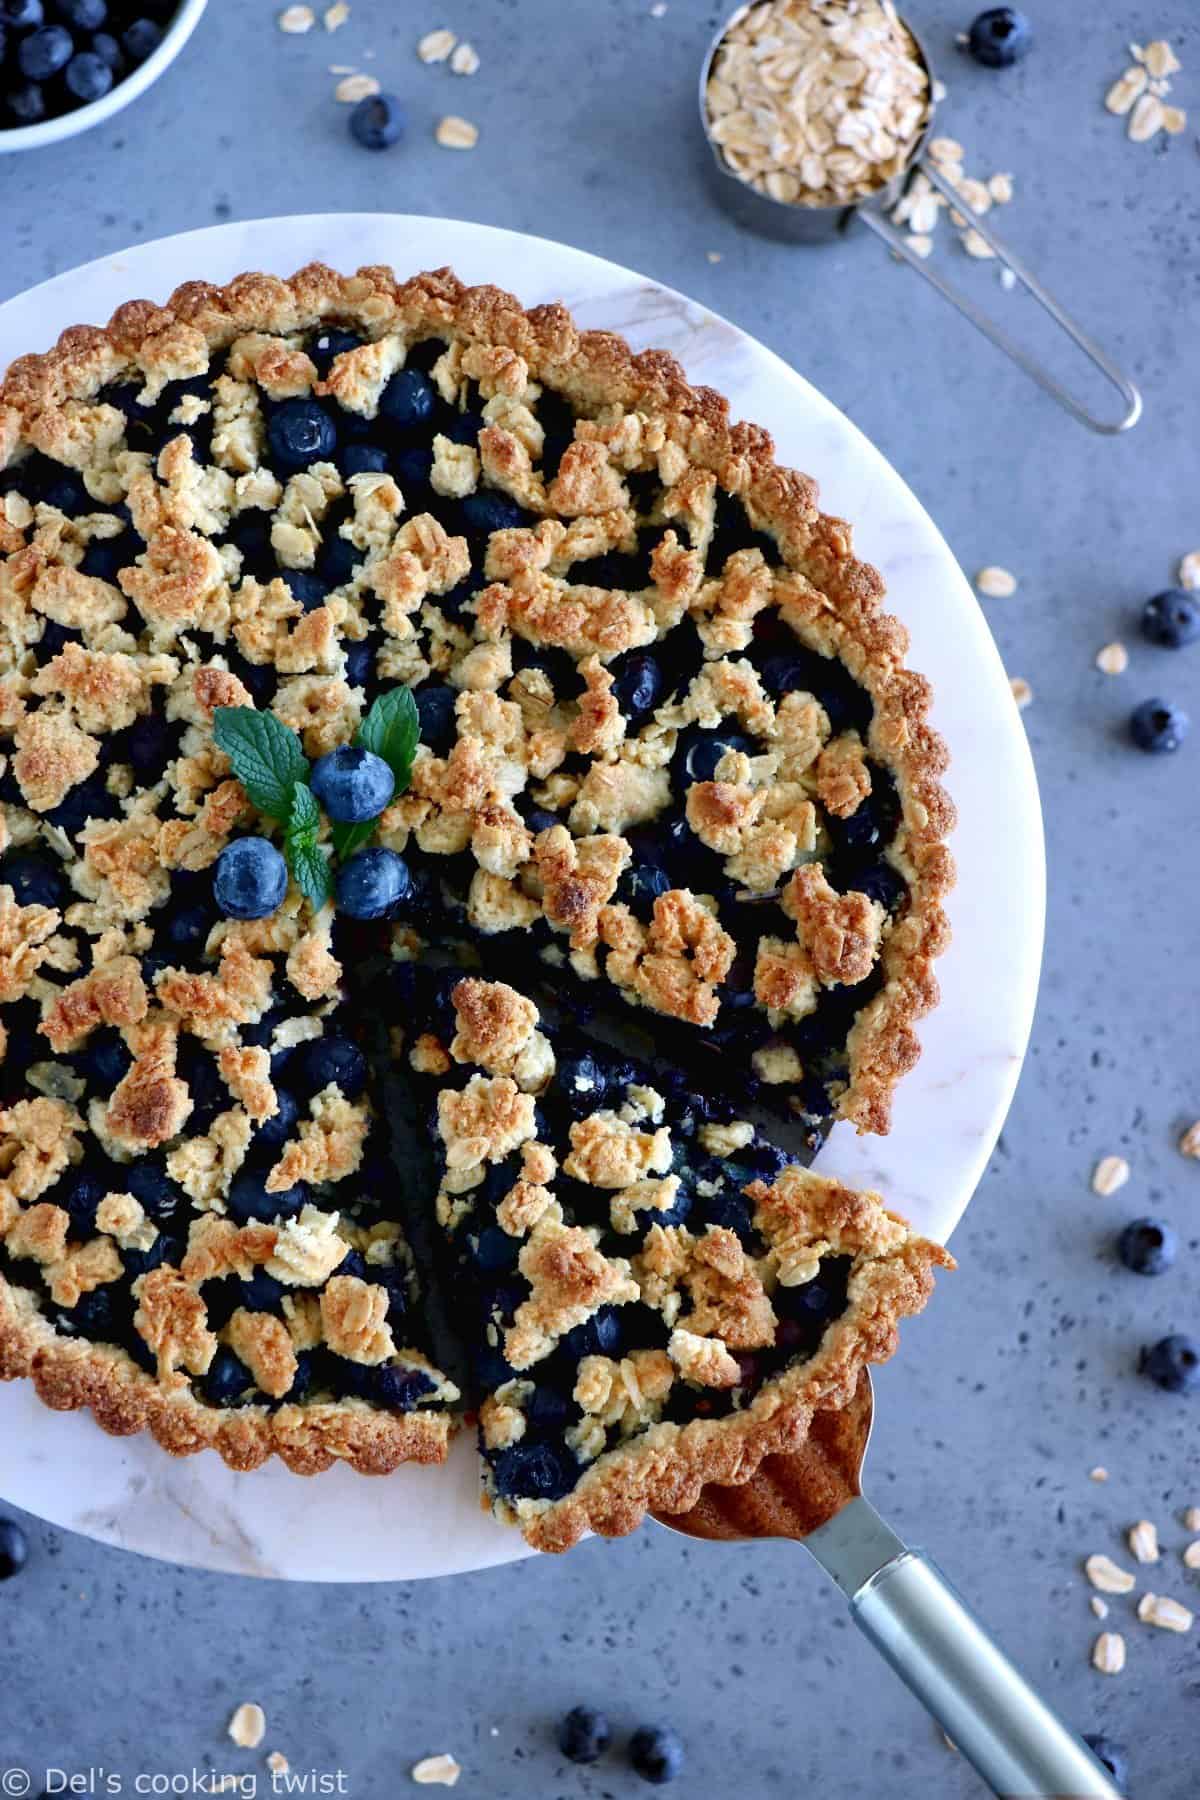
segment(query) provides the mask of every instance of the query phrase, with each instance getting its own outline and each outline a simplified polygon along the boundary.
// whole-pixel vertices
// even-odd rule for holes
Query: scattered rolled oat
[[[452,73],[461,76],[471,76],[479,70],[480,58],[472,45],[468,41],[457,44],[450,57],[449,64]]]
[[[1101,1632],[1095,1641],[1092,1652],[1092,1665],[1099,1672],[1111,1675],[1120,1673],[1125,1667],[1126,1647],[1124,1638],[1117,1632]]]
[[[281,1751],[272,1751],[266,1759],[267,1767],[274,1774],[287,1774],[290,1770],[290,1765],[286,1756]]]
[[[1164,108],[1160,99],[1152,94],[1143,94],[1137,101],[1130,115],[1127,135],[1131,141],[1140,143],[1150,141],[1164,125]]]
[[[1126,670],[1129,660],[1128,653],[1124,645],[1117,640],[1104,646],[1097,654],[1095,659],[1096,665],[1103,673],[1110,675],[1119,675]]]
[[[277,22],[280,30],[285,33],[298,35],[308,32],[315,25],[315,14],[310,6],[301,3],[287,6],[278,16]]]
[[[916,255],[924,259],[930,256],[934,247],[932,237],[919,233],[908,234],[905,240],[908,248]]]
[[[1200,1119],[1186,1129],[1179,1139],[1178,1147],[1183,1155],[1194,1158],[1200,1158]]]
[[[343,78],[338,84],[335,90],[335,99],[341,103],[354,104],[380,93],[380,84],[376,77],[360,73],[353,73]]]
[[[1163,40],[1155,40],[1146,46],[1143,53],[1144,64],[1152,78],[1161,79],[1179,72],[1182,66],[1169,44]]]
[[[456,115],[447,115],[440,120],[435,131],[436,141],[443,147],[461,150],[472,150],[478,142],[479,132],[477,127],[469,121]]]
[[[1127,1541],[1131,1552],[1137,1561],[1142,1564],[1156,1563],[1160,1558],[1161,1554],[1156,1527],[1151,1521],[1141,1520],[1130,1528],[1127,1534]]]
[[[1187,129],[1187,114],[1185,110],[1175,106],[1164,106],[1162,120],[1163,129],[1171,136],[1180,135]]]
[[[1194,1621],[1194,1615],[1189,1609],[1170,1597],[1147,1593],[1138,1601],[1137,1614],[1139,1620],[1158,1628],[1184,1634],[1190,1630]]]
[[[456,33],[442,27],[425,34],[419,41],[417,47],[418,58],[426,63],[435,63],[447,60],[454,49],[457,42]]]
[[[1189,1507],[1182,1513],[1182,1522],[1185,1529],[1194,1532],[1200,1532],[1200,1507]]]
[[[461,1768],[453,1756],[445,1754],[424,1758],[413,1767],[411,1774],[413,1781],[422,1785],[444,1785],[450,1787],[456,1785],[461,1774]]]
[[[1092,1190],[1098,1195],[1106,1197],[1114,1193],[1128,1182],[1130,1175],[1130,1166],[1124,1158],[1118,1155],[1109,1155],[1100,1159],[1093,1172],[1091,1182]]]
[[[1033,690],[1026,679],[1014,676],[1010,681],[1010,687],[1015,702],[1019,710],[1024,710],[1033,700]]]
[[[668,5],[665,0],[655,0],[655,2],[650,8],[650,17],[657,19],[664,17],[668,11]]]
[[[1122,1569],[1105,1554],[1095,1553],[1087,1558],[1084,1565],[1086,1575],[1091,1584],[1103,1593],[1120,1594],[1131,1592],[1136,1585],[1136,1578],[1132,1573]]]
[[[1017,285],[1017,277],[1014,270],[1006,266],[1000,269],[999,276],[1000,284],[1004,290],[1011,291]]]
[[[1135,102],[1145,90],[1148,78],[1145,69],[1139,66],[1130,66],[1111,86],[1105,98],[1106,109],[1118,116],[1123,116],[1130,112]]]
[[[988,565],[981,569],[975,577],[974,584],[978,592],[989,598],[1009,598],[1016,592],[1018,584],[1016,577],[1008,570],[1000,566]]]
[[[1093,1481],[1099,1483],[1106,1482],[1109,1478],[1107,1469],[1101,1465],[1097,1465],[1089,1471],[1089,1478]]]
[[[1011,174],[1001,172],[994,174],[989,178],[987,186],[992,201],[998,204],[1006,204],[1012,201],[1013,195],[1013,179]]]
[[[1108,1617],[1109,1608],[1106,1602],[1098,1595],[1091,1595],[1090,1600],[1090,1608],[1095,1617],[1102,1620]]]
[[[977,259],[984,260],[994,258],[996,253],[978,230],[972,227],[966,230],[962,238],[963,245],[968,254]]]
[[[1180,560],[1177,577],[1179,586],[1187,590],[1200,589],[1200,550],[1194,550],[1184,555]]]
[[[1187,1545],[1182,1552],[1182,1560],[1189,1569],[1200,1569],[1200,1539],[1196,1539]]]
[[[766,0],[738,15],[718,48],[706,94],[709,131],[731,173],[765,193],[770,175],[793,177],[787,188],[788,203],[808,205],[844,204],[884,187],[905,169],[929,115],[928,77],[915,43],[888,0]]]
[[[334,4],[328,6],[323,14],[323,22],[325,30],[331,33],[339,29],[350,17],[351,7],[343,0],[335,0]]]
[[[940,136],[931,140],[928,146],[928,152],[935,162],[942,164],[961,164],[965,157],[964,147],[956,140],[946,136]]]
[[[228,1734],[232,1741],[241,1748],[254,1749],[261,1744],[266,1728],[266,1717],[262,1707],[255,1703],[242,1703],[233,1714],[228,1725]]]
[[[1187,128],[1187,114],[1183,109],[1163,104],[1170,89],[1170,76],[1178,72],[1181,66],[1170,45],[1163,40],[1156,40],[1144,48],[1136,44],[1129,45],[1133,62],[1112,85],[1105,96],[1105,106],[1110,113],[1128,118],[1127,135],[1134,142],[1148,142],[1164,129],[1169,135],[1178,135]]]

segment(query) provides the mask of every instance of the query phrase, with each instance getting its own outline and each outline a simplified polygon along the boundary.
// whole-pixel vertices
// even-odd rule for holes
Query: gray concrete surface
[[[1018,246],[1136,372],[1147,393],[1147,419],[1127,441],[1099,441],[1052,408],[864,237],[807,257],[740,236],[710,210],[700,180],[691,110],[696,63],[718,14],[702,0],[677,0],[656,20],[645,0],[450,0],[446,7],[359,0],[338,37],[280,38],[270,0],[214,0],[191,48],[158,88],[104,131],[0,165],[0,298],[106,249],[231,216],[372,206],[463,216],[552,235],[629,263],[708,301],[776,348],[847,410],[892,459],[933,512],[968,571],[996,561],[1020,575],[1018,595],[989,607],[1007,666],[1036,692],[1026,718],[1042,784],[1052,869],[1047,961],[1033,1049],[1003,1141],[954,1247],[963,1265],[883,1380],[873,1482],[880,1502],[939,1558],[1074,1722],[1127,1739],[1138,1800],[1181,1800],[1196,1793],[1197,1638],[1149,1632],[1113,1603],[1130,1643],[1125,1675],[1105,1680],[1087,1664],[1095,1624],[1078,1564],[1137,1517],[1156,1519],[1172,1549],[1154,1580],[1163,1592],[1198,1596],[1178,1557],[1180,1507],[1200,1503],[1199,1404],[1158,1394],[1133,1373],[1139,1343],[1200,1324],[1198,1166],[1178,1156],[1177,1132],[1198,1113],[1195,912],[1200,650],[1172,658],[1137,641],[1135,610],[1200,540],[1196,444],[1200,25],[1191,0],[1160,0],[1147,11],[1116,0],[1030,0],[1040,42],[1021,70],[992,76],[955,52],[971,0],[914,0],[912,10],[948,80],[943,126],[967,144],[975,171],[1013,170],[1019,196],[1003,221]],[[367,1589],[261,1586],[158,1566],[30,1523],[31,1566],[0,1593],[0,1763],[120,1774],[263,1768],[222,1739],[232,1705],[257,1697],[295,1770],[346,1771],[346,1792],[372,1800],[407,1790],[407,1768],[426,1751],[451,1748],[467,1768],[459,1792],[502,1800],[643,1793],[619,1758],[580,1772],[555,1753],[552,1720],[580,1699],[606,1705],[622,1733],[646,1717],[671,1719],[688,1742],[688,1794],[964,1800],[981,1789],[840,1615],[837,1601],[794,1549],[693,1550],[656,1534],[448,1583]],[[1100,104],[1133,36],[1171,38],[1185,65],[1172,97],[1195,111],[1185,135],[1138,149]],[[360,62],[409,99],[411,140],[391,157],[369,158],[349,142],[326,65]],[[1174,1220],[1186,1246],[1174,1273],[1154,1284],[1122,1272],[1109,1253],[1114,1227],[1151,1209]],[[1191,705],[1198,731],[1175,760],[1151,761],[1125,746],[1122,723],[1133,702],[1157,691]],[[411,52],[418,33],[447,22],[477,44],[484,67],[470,83],[421,67]],[[486,150],[453,156],[431,143],[431,120],[454,107],[481,123]],[[1031,308],[999,291],[994,270],[941,250],[942,259],[1025,325]],[[1094,1158],[1112,1150],[1132,1162],[1130,1186],[1102,1200],[1087,1185]],[[1117,681],[1094,671],[1094,652],[1114,636],[1130,644],[1131,670]]]

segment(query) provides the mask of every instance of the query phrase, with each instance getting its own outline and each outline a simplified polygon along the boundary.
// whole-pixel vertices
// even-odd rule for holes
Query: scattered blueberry
[[[1161,647],[1179,649],[1200,638],[1200,599],[1185,589],[1173,588],[1159,593],[1146,603],[1141,616],[1141,630],[1147,640]]]
[[[717,766],[728,751],[736,751],[753,754],[753,746],[748,738],[738,732],[716,732],[693,727],[682,733],[676,755],[683,773],[688,782],[706,782],[714,780]]]
[[[34,30],[43,24],[44,16],[43,0],[0,0],[0,24],[8,27],[14,31]]]
[[[1184,1334],[1171,1334],[1141,1352],[1139,1371],[1165,1391],[1176,1393],[1190,1392],[1200,1386],[1200,1342]]]
[[[17,64],[22,74],[30,81],[45,83],[66,67],[74,52],[74,44],[69,32],[60,26],[50,25],[32,33],[21,41],[17,54]]]
[[[382,448],[364,443],[351,443],[342,450],[340,461],[341,471],[345,477],[363,473],[381,473],[386,471],[388,466],[387,454]]]
[[[411,891],[412,883],[408,867],[400,856],[387,848],[373,847],[354,854],[338,869],[335,879],[335,895],[338,911],[361,921],[391,917]]]
[[[275,1090],[278,1111],[259,1125],[255,1133],[252,1147],[255,1153],[269,1154],[273,1160],[293,1135],[299,1115],[299,1108],[296,1099],[286,1088],[276,1085]]]
[[[351,580],[366,555],[349,540],[339,534],[326,537],[317,560],[317,572],[332,586],[339,586]]]
[[[283,578],[294,599],[300,603],[307,613],[323,605],[328,596],[329,587],[326,581],[315,572],[289,569],[283,573]]]
[[[267,1170],[244,1168],[235,1177],[229,1189],[228,1208],[230,1215],[238,1225],[253,1222],[270,1223],[277,1218],[290,1218],[296,1216],[307,1202],[308,1192],[303,1182],[280,1192],[267,1192],[265,1185]]]
[[[222,1346],[217,1351],[203,1379],[204,1396],[210,1405],[225,1407],[233,1404],[254,1387],[253,1375],[232,1350]]]
[[[636,863],[624,873],[618,886],[618,899],[629,905],[637,917],[649,920],[654,900],[670,890],[672,881],[665,870],[648,863]]]
[[[356,141],[365,148],[376,151],[387,149],[402,137],[405,129],[405,116],[399,100],[393,95],[381,93],[364,98],[354,106],[349,116],[349,129]]]
[[[24,852],[11,852],[0,863],[0,882],[12,886],[17,903],[23,906],[36,905],[53,908],[60,907],[65,901],[67,889],[60,865],[44,857]]]
[[[46,105],[44,91],[38,83],[30,82],[11,86],[5,97],[5,108],[15,126],[29,126],[41,122],[46,115]]]
[[[125,59],[118,40],[109,32],[97,32],[93,37],[91,43],[91,53],[100,58],[115,75],[119,75],[125,67]]]
[[[979,15],[970,28],[968,46],[971,54],[979,63],[991,68],[1001,68],[1013,65],[1027,53],[1032,44],[1032,28],[1027,16],[1013,6],[1001,6],[988,9]]]
[[[132,1063],[132,1057],[118,1030],[112,1027],[105,1027],[92,1032],[74,1059],[81,1073],[102,1095],[107,1096],[124,1077]]]
[[[288,1064],[289,1082],[300,1096],[307,1098],[321,1091],[331,1083],[335,1083],[347,1099],[357,1098],[365,1086],[367,1070],[362,1052],[348,1039],[332,1032],[326,1032],[323,1036],[301,1045]]]
[[[586,1706],[576,1706],[562,1720],[558,1728],[558,1743],[563,1754],[571,1761],[578,1764],[588,1764],[596,1762],[611,1743],[612,1733],[610,1723],[604,1714]]]
[[[503,494],[491,489],[483,489],[466,496],[461,503],[461,515],[467,529],[481,535],[503,530],[520,528],[530,523],[531,516],[519,504]]]
[[[126,54],[136,63],[144,62],[159,46],[162,40],[162,28],[152,20],[144,17],[133,21],[122,34],[121,42]]]
[[[107,0],[54,0],[53,10],[69,29],[84,32],[95,32],[101,29],[106,22],[108,7]]]
[[[584,1054],[562,1056],[557,1062],[556,1081],[569,1104],[585,1111],[593,1111],[603,1105],[606,1083],[605,1073],[592,1055]]]
[[[633,1768],[643,1779],[655,1785],[665,1785],[681,1774],[684,1764],[684,1751],[682,1741],[674,1730],[667,1726],[643,1726],[636,1731],[631,1739],[630,1754]]]
[[[553,1500],[561,1498],[572,1490],[578,1479],[579,1469],[565,1451],[549,1444],[528,1444],[519,1443],[499,1453],[493,1465],[493,1474],[497,1492],[507,1499],[530,1498]]]
[[[420,688],[415,695],[421,731],[421,739],[437,756],[445,755],[454,744],[456,733],[456,692],[449,687],[436,685]]]
[[[14,1520],[0,1518],[0,1580],[6,1580],[17,1574],[25,1565],[28,1552],[27,1540],[22,1529]]]
[[[288,873],[285,859],[278,849],[263,838],[248,837],[234,840],[222,850],[217,860],[214,893],[217,904],[225,916],[245,920],[267,917],[278,908],[287,893]]]
[[[1128,1781],[1127,1751],[1123,1745],[1103,1734],[1097,1733],[1084,1733],[1083,1741],[1109,1772],[1118,1788],[1124,1790]]]
[[[480,431],[484,428],[485,422],[481,413],[470,409],[454,414],[445,426],[444,433],[453,443],[472,446],[476,444]]]
[[[600,1308],[588,1319],[565,1334],[560,1341],[562,1350],[572,1359],[577,1361],[589,1355],[619,1356],[622,1338],[622,1329],[617,1309],[609,1304]]]
[[[72,57],[67,66],[64,79],[67,90],[83,104],[88,104],[103,98],[113,86],[114,76],[112,69],[100,56],[93,52],[82,52]]]
[[[406,368],[393,376],[384,388],[379,403],[380,414],[399,429],[410,430],[427,425],[433,416],[436,402],[436,391],[428,376],[418,370]]]
[[[1159,698],[1153,698],[1140,704],[1131,715],[1129,728],[1134,743],[1145,752],[1152,754],[1163,754],[1175,752],[1187,736],[1190,725],[1188,715],[1175,705]]]
[[[379,817],[395,792],[395,777],[388,763],[374,752],[351,745],[343,745],[321,757],[313,768],[311,778],[312,793],[332,820],[348,823],[360,823]]]
[[[282,1282],[270,1275],[263,1268],[257,1267],[250,1277],[242,1278],[238,1283],[238,1303],[248,1311],[277,1311],[287,1290]]]
[[[283,401],[273,411],[268,424],[268,439],[273,462],[277,469],[289,472],[302,470],[314,463],[330,460],[336,448],[337,440],[336,427],[328,414],[314,399],[301,397]]]
[[[1165,1273],[1174,1263],[1178,1247],[1177,1235],[1167,1222],[1142,1217],[1127,1224],[1117,1238],[1118,1257],[1127,1269],[1144,1276],[1156,1276]]]
[[[350,687],[365,688],[375,679],[375,647],[370,641],[365,639],[347,644],[345,656],[345,680]]]
[[[184,1194],[159,1166],[143,1155],[131,1162],[123,1172],[124,1184],[158,1225],[168,1224],[186,1201]]]
[[[655,657],[645,652],[631,652],[617,659],[612,666],[614,677],[613,693],[627,719],[637,719],[650,712],[657,705],[663,690],[663,679],[661,669]]]
[[[336,357],[360,347],[364,340],[355,333],[334,327],[326,327],[318,332],[308,346],[308,354],[322,376],[327,375]]]

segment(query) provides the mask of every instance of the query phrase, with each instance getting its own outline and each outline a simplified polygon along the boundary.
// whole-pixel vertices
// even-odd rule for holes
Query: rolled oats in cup
[[[888,0],[762,0],[735,15],[715,55],[705,94],[708,133],[730,172],[773,200],[808,207],[850,205],[878,191],[902,173],[914,154],[931,112],[929,76],[916,42]]]

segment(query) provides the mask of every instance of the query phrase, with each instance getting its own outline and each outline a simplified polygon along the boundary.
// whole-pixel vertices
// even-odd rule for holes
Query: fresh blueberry
[[[647,863],[635,863],[622,876],[618,886],[617,898],[627,904],[637,917],[648,920],[655,900],[670,890],[671,880],[665,870]]]
[[[334,1082],[347,1100],[357,1098],[366,1085],[366,1061],[358,1047],[347,1038],[327,1031],[323,1036],[301,1045],[289,1062],[288,1069],[290,1083],[301,1097],[309,1098]]]
[[[271,664],[258,665],[251,663],[244,657],[232,651],[226,651],[230,672],[236,675],[250,693],[253,703],[260,708],[267,706],[275,691],[276,683],[276,671]]]
[[[68,1171],[55,1189],[54,1203],[68,1212],[76,1232],[90,1232],[94,1226],[96,1210],[109,1191],[116,1191],[110,1185],[107,1168],[98,1168],[86,1163],[77,1165]]]
[[[361,823],[377,818],[389,803],[395,791],[395,777],[388,763],[374,752],[351,745],[343,745],[321,757],[312,769],[311,786],[313,794],[332,820],[348,823]]]
[[[454,444],[474,446],[485,424],[482,414],[469,409],[464,411],[454,413],[445,425],[444,433]]]
[[[1099,1762],[1107,1769],[1118,1789],[1124,1790],[1128,1782],[1128,1752],[1121,1743],[1103,1734],[1097,1733],[1085,1733],[1082,1738]]]
[[[71,517],[94,511],[96,503],[88,493],[82,478],[77,472],[65,468],[56,471],[55,475],[43,486],[41,497],[44,503]]]
[[[276,561],[270,538],[270,527],[265,515],[255,509],[242,513],[230,522],[226,537],[242,554],[242,575],[249,574],[262,581],[269,581],[276,572]]]
[[[881,862],[866,870],[855,874],[853,881],[854,888],[866,894],[868,898],[876,901],[889,912],[894,912],[907,894],[907,885],[903,877],[889,863]]]
[[[336,327],[326,327],[316,334],[308,347],[308,354],[322,377],[327,375],[336,357],[360,347],[364,340],[356,334]]]
[[[652,1225],[664,1227],[681,1226],[686,1222],[693,1208],[693,1197],[682,1184],[677,1191],[672,1206],[667,1210],[639,1209],[635,1215],[640,1230],[644,1231]]]
[[[706,1198],[702,1201],[704,1218],[707,1223],[733,1232],[745,1243],[753,1234],[749,1201],[734,1190],[723,1190]]]
[[[565,1334],[561,1340],[561,1349],[575,1362],[586,1356],[599,1355],[614,1357],[620,1354],[622,1331],[617,1309],[609,1304],[600,1308],[588,1319]]]
[[[578,1479],[579,1470],[566,1451],[546,1443],[529,1445],[519,1443],[501,1452],[493,1463],[493,1473],[496,1489],[501,1497],[513,1500],[523,1498],[553,1500],[561,1498],[572,1490]]]
[[[405,116],[399,100],[393,95],[381,93],[364,98],[354,106],[349,116],[349,130],[358,143],[369,150],[378,151],[389,148],[402,137],[405,127]]]
[[[264,838],[248,837],[235,840],[224,847],[218,858],[214,886],[214,897],[222,913],[227,917],[246,920],[266,917],[275,912],[286,896],[288,884],[287,864],[279,850]]]
[[[416,1368],[407,1368],[401,1365],[383,1365],[374,1371],[374,1392],[379,1404],[399,1412],[408,1412],[414,1409],[422,1397],[434,1391],[436,1384],[429,1375]]]
[[[255,1269],[251,1277],[243,1278],[238,1282],[239,1305],[247,1310],[255,1312],[277,1312],[287,1290],[284,1284],[260,1267]]]
[[[1013,6],[1001,6],[987,9],[977,17],[970,28],[968,46],[971,55],[982,65],[992,68],[1003,68],[1013,65],[1027,53],[1032,43],[1032,28],[1027,16]]]
[[[291,593],[293,598],[301,604],[307,613],[323,605],[328,596],[329,590],[328,584],[314,571],[288,570],[284,573],[283,578]]]
[[[69,30],[92,33],[99,30],[105,25],[108,9],[107,0],[54,0],[53,10]]]
[[[345,680],[350,687],[365,688],[375,680],[375,647],[369,640],[365,639],[347,644],[345,658]]]
[[[67,90],[82,104],[88,104],[99,100],[111,90],[114,82],[114,72],[101,57],[93,52],[81,52],[73,56],[66,69],[64,79]]]
[[[559,1057],[556,1075],[558,1085],[570,1105],[581,1113],[595,1110],[603,1106],[606,1086],[606,1075],[594,1057],[586,1053]]]
[[[1200,599],[1185,589],[1175,588],[1159,593],[1147,602],[1141,615],[1141,630],[1147,640],[1158,646],[1173,649],[1183,648],[1200,637]]]
[[[273,1161],[286,1143],[292,1138],[299,1115],[298,1103],[292,1094],[284,1087],[276,1086],[275,1091],[278,1110],[258,1126],[253,1141],[253,1149],[256,1155],[260,1153],[269,1154]]]
[[[660,667],[655,657],[645,652],[630,652],[614,660],[611,666],[614,679],[613,693],[626,719],[638,719],[651,711],[658,703],[663,691],[663,679]]]
[[[316,1375],[316,1353],[311,1350],[303,1350],[296,1353],[296,1372],[291,1386],[284,1396],[285,1401],[297,1404],[306,1397],[313,1385]]]
[[[72,1330],[94,1342],[116,1342],[120,1335],[119,1311],[111,1284],[96,1288],[81,1296],[74,1306],[62,1314],[62,1320]]]
[[[123,1078],[131,1066],[132,1058],[118,1030],[112,1027],[105,1027],[92,1032],[76,1056],[75,1061],[83,1077],[106,1097]]]
[[[409,497],[411,511],[411,490],[427,488],[432,468],[433,458],[432,447],[427,444],[405,445],[394,452],[392,462],[405,493]]]
[[[393,375],[384,388],[379,401],[379,413],[394,426],[405,431],[415,430],[428,425],[433,416],[436,403],[436,391],[428,376],[418,370],[406,368]]]
[[[196,904],[181,909],[169,916],[162,934],[162,942],[173,951],[178,953],[199,952],[215,922],[211,908],[202,904]]]
[[[40,123],[46,115],[46,104],[44,90],[40,84],[33,82],[12,85],[4,97],[5,110],[15,126],[27,126]]]
[[[219,1114],[230,1106],[229,1092],[210,1052],[191,1036],[180,1039],[177,1072],[188,1087],[194,1109],[189,1121],[189,1133],[204,1133]]]
[[[669,1726],[641,1726],[633,1735],[630,1746],[631,1763],[636,1773],[652,1785],[665,1785],[682,1774],[685,1759],[683,1744],[678,1734]]]
[[[364,443],[351,443],[342,450],[340,458],[340,468],[344,477],[365,473],[382,473],[387,470],[388,460],[386,451],[379,447]]]
[[[350,541],[339,533],[326,538],[317,557],[317,571],[331,587],[340,586],[351,581],[366,555]]]
[[[144,780],[160,780],[167,762],[171,760],[174,744],[173,730],[163,718],[155,714],[147,714],[137,719],[125,735],[124,749],[126,758],[132,765],[136,774]]]
[[[709,782],[716,778],[716,768],[729,750],[753,754],[753,746],[750,740],[742,734],[731,731],[709,731],[693,726],[682,734],[676,754],[682,772],[688,782]]]
[[[561,1429],[566,1423],[571,1411],[571,1404],[567,1397],[554,1388],[544,1385],[537,1385],[525,1404],[525,1416],[529,1426],[541,1432],[552,1433]]]
[[[1168,1392],[1179,1393],[1189,1392],[1200,1386],[1200,1342],[1184,1334],[1171,1334],[1153,1345],[1142,1350],[1139,1365],[1140,1372]]]
[[[487,1274],[509,1273],[516,1268],[520,1249],[520,1242],[494,1224],[483,1227],[475,1239],[472,1254],[473,1260],[477,1268]]]
[[[93,37],[91,43],[91,52],[102,60],[115,76],[120,76],[125,66],[125,58],[117,38],[108,32],[97,32]]]
[[[0,1518],[0,1580],[7,1580],[19,1573],[26,1563],[28,1552],[27,1539],[22,1529],[14,1520]]]
[[[123,1170],[123,1177],[127,1190],[132,1193],[155,1223],[161,1225],[169,1224],[186,1204],[186,1197],[160,1166],[144,1157],[138,1157]]]
[[[65,68],[74,53],[74,44],[69,32],[60,26],[50,25],[33,32],[22,40],[18,48],[17,61],[20,71],[28,80],[43,83],[48,81]]]
[[[337,434],[332,417],[312,398],[299,397],[283,401],[273,410],[268,426],[268,440],[274,466],[279,470],[290,472],[302,470],[315,463],[329,461],[336,450]]]
[[[98,771],[69,791],[61,804],[44,815],[49,821],[70,836],[77,834],[90,819],[112,819],[120,812],[119,801],[107,791],[103,773]]]
[[[44,16],[43,0],[0,0],[0,23],[15,31],[28,31],[35,30],[43,24]]]
[[[1190,726],[1188,715],[1180,708],[1160,698],[1153,698],[1140,704],[1131,715],[1129,730],[1134,743],[1145,752],[1152,754],[1163,754],[1175,752],[1187,736]]]
[[[254,1387],[253,1375],[232,1350],[222,1346],[217,1351],[203,1379],[202,1385],[205,1398],[211,1406],[225,1407],[235,1404]]]
[[[382,847],[373,847],[354,854],[338,869],[334,883],[337,910],[349,917],[361,920],[375,920],[392,917],[411,891],[412,881],[407,865],[397,853]]]
[[[133,63],[143,63],[159,46],[162,40],[162,28],[151,19],[141,17],[133,21],[123,32],[121,40],[124,51]]]
[[[29,852],[11,852],[0,863],[0,883],[5,883],[13,888],[16,901],[22,906],[38,905],[49,908],[58,908],[63,905],[67,894],[67,888],[61,867],[56,861]]]
[[[297,1182],[290,1189],[268,1193],[265,1186],[267,1171],[243,1168],[234,1178],[228,1194],[228,1212],[237,1224],[270,1223],[279,1218],[287,1219],[296,1216],[307,1202],[308,1192],[304,1183]]]
[[[483,489],[466,496],[461,503],[461,515],[467,530],[483,535],[503,530],[520,528],[531,523],[531,515],[516,502],[496,490]]]
[[[588,1764],[596,1762],[611,1743],[612,1733],[610,1723],[604,1714],[586,1706],[576,1706],[564,1717],[558,1727],[558,1744],[563,1754],[571,1761],[578,1764]]]
[[[1177,1234],[1167,1222],[1149,1218],[1139,1218],[1126,1225],[1117,1238],[1117,1251],[1120,1260],[1128,1270],[1146,1276],[1157,1276],[1166,1272],[1174,1263],[1178,1248]]]
[[[443,756],[453,747],[456,735],[456,691],[446,686],[436,685],[418,689],[415,696],[420,724],[421,739],[436,755]]]

